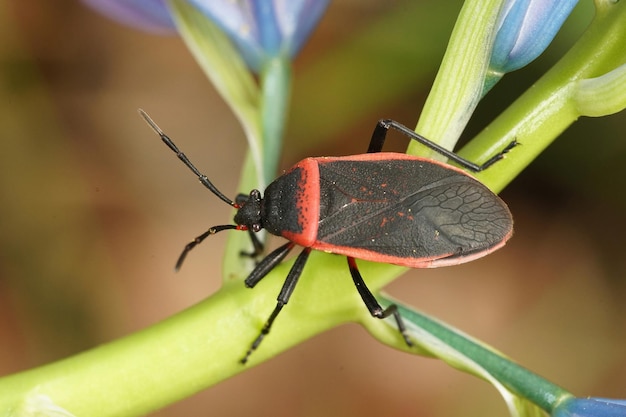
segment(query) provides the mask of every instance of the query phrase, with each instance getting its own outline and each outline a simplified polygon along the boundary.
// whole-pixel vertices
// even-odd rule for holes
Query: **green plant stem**
[[[491,49],[496,33],[496,24],[503,0],[466,0],[462,8],[454,28],[440,68],[417,125],[416,131],[448,149],[453,149],[482,96],[483,87],[490,60]],[[441,156],[414,143],[410,143],[407,153],[431,157],[441,160]]]
[[[566,55],[535,84],[467,145],[458,154],[477,162],[495,153],[515,139],[522,144],[513,149],[508,157],[487,170],[476,175],[483,182],[496,192],[500,191],[568,127],[582,115],[576,105],[575,95],[578,81],[602,75],[626,63],[626,2],[618,2],[607,8],[599,9],[589,28]]]
[[[18,411],[33,407],[39,397],[47,398],[52,405],[60,407],[77,416],[140,416],[182,399],[247,369],[313,336],[347,321],[355,321],[360,316],[367,315],[348,275],[345,258],[313,252],[310,260],[315,264],[324,264],[333,271],[344,270],[343,274],[329,274],[325,268],[323,277],[313,268],[307,268],[285,314],[279,317],[271,334],[251,357],[248,366],[238,363],[276,304],[276,298],[291,263],[281,264],[252,291],[239,282],[230,283],[206,300],[160,323],[126,337],[60,361],[27,371],[0,378],[0,416],[18,415]]]
[[[238,362],[274,306],[276,296],[291,264],[287,262],[275,269],[252,291],[237,282],[227,286],[205,301],[161,323],[127,337],[55,363],[0,379],[0,415],[11,415],[37,396],[47,396],[52,403],[80,416],[129,416],[142,415],[178,400],[247,369]],[[479,162],[515,138],[522,143],[505,159],[479,176],[490,188],[500,190],[564,129],[579,116],[566,99],[576,80],[598,76],[624,63],[626,51],[624,28],[626,24],[626,2],[618,2],[609,11],[601,10],[588,31],[560,63],[463,150],[464,156]],[[353,321],[372,321],[353,287],[344,258],[313,252],[291,302],[276,322],[271,335],[250,358],[251,365],[267,359],[312,336],[342,323]],[[559,391],[558,387],[537,380],[529,373],[495,359],[488,350],[462,344],[459,348],[467,350],[486,366],[503,367],[500,375],[510,387],[529,397],[548,408],[555,404],[547,393]],[[359,264],[369,287],[375,292],[402,272],[403,268],[364,262]],[[390,328],[387,334],[391,345],[404,348],[403,342]],[[541,389],[532,388],[535,382],[540,384]]]
[[[263,183],[262,190],[275,178],[282,147],[282,141],[289,107],[291,83],[291,61],[287,58],[279,57],[266,61],[261,74],[261,97],[260,110],[263,150]]]

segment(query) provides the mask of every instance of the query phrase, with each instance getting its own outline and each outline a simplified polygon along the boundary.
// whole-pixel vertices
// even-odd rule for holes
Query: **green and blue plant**
[[[626,402],[619,400],[577,398],[568,391],[523,368],[499,352],[445,324],[398,302],[416,346],[410,350],[389,321],[372,320],[353,287],[343,258],[317,252],[311,256],[298,290],[307,294],[306,303],[290,303],[268,341],[250,358],[250,365],[243,366],[238,362],[272,307],[291,262],[276,267],[253,292],[245,288],[242,282],[251,266],[238,255],[249,243],[245,233],[232,233],[225,254],[222,289],[204,301],[148,329],[66,359],[0,379],[0,416],[134,416],[148,413],[237,374],[321,332],[346,322],[359,322],[378,339],[398,349],[442,359],[452,366],[491,382],[504,397],[513,416],[533,416],[544,412],[556,417],[613,417],[626,415]],[[123,22],[157,32],[177,31],[211,81],[239,119],[250,147],[242,172],[240,190],[264,189],[276,172],[289,105],[293,60],[326,9],[328,1],[220,1],[182,0],[133,2],[88,0],[91,5]],[[582,36],[562,59],[460,151],[461,156],[480,163],[515,139],[520,143],[512,156],[476,176],[498,193],[572,123],[582,116],[598,117],[624,110],[626,104],[626,2],[595,0],[596,15]],[[452,150],[480,101],[506,73],[524,67],[546,49],[577,2],[572,0],[467,0],[458,18],[439,71],[415,131]],[[362,271],[374,293],[404,272],[402,267],[363,262]],[[410,145],[408,153],[437,158],[418,146]],[[381,295],[384,305],[392,301]]]

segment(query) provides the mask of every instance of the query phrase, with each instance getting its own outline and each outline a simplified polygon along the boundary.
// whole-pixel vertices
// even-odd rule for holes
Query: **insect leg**
[[[355,259],[352,257],[347,257],[350,272],[356,287],[362,299],[371,315],[379,319],[383,319],[393,315],[399,330],[407,345],[412,347],[412,343],[409,338],[403,321],[399,313],[395,304],[390,305],[385,309],[383,309],[369,289],[367,287],[358,269]]]
[[[248,229],[248,233],[251,240],[253,246],[253,250],[251,252],[241,251],[239,255],[251,258],[256,258],[263,253],[264,248],[264,244],[259,240],[256,234],[252,229]]]
[[[199,244],[209,236],[217,233],[224,230],[232,229],[236,229],[238,227],[235,225],[221,225],[212,227],[202,234],[193,239],[191,242],[186,245],[178,259],[176,263],[175,270],[178,271],[181,267],[189,251]]]
[[[269,332],[274,321],[282,309],[287,303],[294,290],[299,278],[301,275],[305,264],[311,251],[311,248],[305,248],[297,258],[286,278],[282,288],[277,298],[277,304],[261,331],[245,355],[240,361],[243,365],[247,362],[250,356],[258,347],[264,338]],[[286,246],[291,245],[287,252],[295,245],[291,242],[278,249],[282,249]],[[251,286],[249,282],[250,276],[246,281],[246,285]],[[255,270],[263,265],[263,260]],[[270,257],[275,251],[267,257]],[[265,274],[270,271],[268,270]]]
[[[293,248],[295,244],[291,242],[288,242],[273,251],[263,259],[259,263],[245,280],[245,287],[252,288],[274,268],[282,262],[282,261]]]
[[[505,154],[518,144],[515,140],[508,145],[500,152],[490,158],[483,164],[479,165],[459,156],[455,153],[442,147],[401,124],[392,120],[380,120],[377,124],[374,130],[367,153],[374,153],[381,152],[385,141],[387,132],[391,128],[396,130],[440,154],[448,158],[464,168],[474,172],[479,172],[487,168],[504,157]]]

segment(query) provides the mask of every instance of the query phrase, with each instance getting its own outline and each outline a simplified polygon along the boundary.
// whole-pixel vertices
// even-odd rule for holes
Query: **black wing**
[[[477,180],[456,169],[426,160],[391,159],[372,161],[337,161],[320,165],[321,208],[318,232],[318,241],[332,245],[363,249],[400,258],[431,259],[467,256],[499,245],[511,234],[512,220],[509,210],[503,201]]]

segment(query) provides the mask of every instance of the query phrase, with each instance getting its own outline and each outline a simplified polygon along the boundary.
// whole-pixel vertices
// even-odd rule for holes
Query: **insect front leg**
[[[384,309],[382,307],[371,292],[367,287],[358,269],[355,259],[351,257],[347,257],[350,272],[356,287],[364,303],[372,316],[381,319],[383,319],[393,315],[400,333],[409,347],[413,345],[409,337],[405,326],[401,316],[398,311],[397,306],[393,304]]]
[[[252,258],[254,259],[258,257],[263,253],[264,249],[264,244],[260,241],[255,232],[248,228],[248,233],[253,246],[253,250],[249,252],[247,251],[240,251],[240,255],[246,257]]]
[[[181,267],[188,253],[196,246],[204,241],[207,237],[217,233],[224,230],[233,230],[238,227],[235,225],[221,225],[212,227],[202,234],[198,236],[186,245],[178,259],[175,268],[176,271],[180,270]]]

